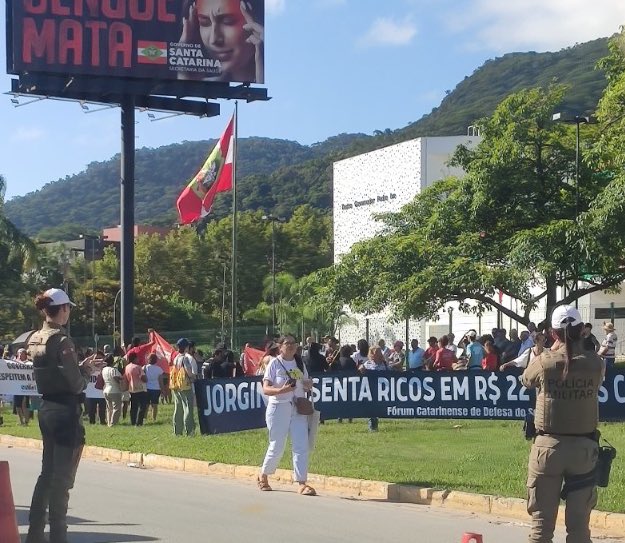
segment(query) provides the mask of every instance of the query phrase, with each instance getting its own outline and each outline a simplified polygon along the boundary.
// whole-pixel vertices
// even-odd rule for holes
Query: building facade
[[[461,177],[464,172],[460,169],[449,166],[448,162],[459,145],[474,147],[480,142],[479,136],[451,136],[419,138],[336,162],[333,171],[334,263],[338,262],[354,244],[380,233],[384,225],[375,219],[375,214],[398,211],[424,189],[439,180],[452,175]],[[448,303],[433,320],[393,322],[389,312],[367,315],[348,312],[349,316],[337,331],[342,343],[356,343],[359,338],[366,338],[370,343],[382,338],[388,343],[398,339],[407,343],[415,337],[422,344],[431,336],[438,337],[452,331],[458,340],[471,328],[481,333],[490,333],[492,328],[499,326],[509,330],[515,328],[520,332],[523,327],[510,318],[495,311],[487,312],[480,316],[460,312],[457,303]],[[600,342],[604,336],[602,323],[614,317],[616,332],[620,339],[616,354],[625,354],[625,294],[594,293],[578,300],[579,308],[585,321],[593,324],[593,330]],[[546,310],[544,298],[530,317],[536,322],[543,320]],[[516,301],[502,295],[501,304],[515,311],[520,310]]]

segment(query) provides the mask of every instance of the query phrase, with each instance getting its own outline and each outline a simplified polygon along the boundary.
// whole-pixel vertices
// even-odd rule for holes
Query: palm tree
[[[20,232],[17,228],[4,214],[4,197],[6,189],[6,182],[3,176],[0,174],[0,291],[4,290],[7,293],[16,292],[15,288],[21,285],[22,274],[25,266],[33,263],[36,251],[35,244],[26,236]]]

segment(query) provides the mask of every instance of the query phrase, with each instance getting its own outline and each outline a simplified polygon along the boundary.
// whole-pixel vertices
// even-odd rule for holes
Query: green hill
[[[336,160],[421,136],[454,135],[466,133],[467,127],[483,116],[489,115],[498,103],[509,94],[522,88],[547,85],[555,81],[569,85],[570,89],[562,108],[577,113],[586,113],[594,110],[605,84],[604,74],[595,69],[596,62],[607,54],[607,39],[600,39],[551,53],[512,53],[486,62],[457,85],[432,112],[406,127],[395,130],[376,131],[373,136],[361,134],[342,134],[308,147],[292,141],[261,138],[240,139],[238,170],[242,210],[266,209],[287,217],[297,205],[307,203],[324,210],[331,206],[332,163]],[[67,223],[76,223],[89,230],[117,224],[119,220],[119,154],[107,161],[92,163],[81,173],[51,182],[38,191],[6,202],[6,215],[24,232],[34,236],[44,229],[58,225],[58,216],[64,216]],[[176,144],[154,149],[138,149],[136,156],[136,220],[141,223],[165,225],[175,223],[174,203],[184,180],[190,178],[197,170],[214,142],[201,141]],[[216,202],[214,210],[217,217],[228,213],[229,198],[224,196]]]

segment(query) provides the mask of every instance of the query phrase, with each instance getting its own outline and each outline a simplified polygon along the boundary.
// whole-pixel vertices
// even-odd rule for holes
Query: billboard
[[[222,82],[264,83],[264,0],[9,0],[7,4],[7,68],[11,74],[36,73],[140,78],[154,80],[176,80]]]

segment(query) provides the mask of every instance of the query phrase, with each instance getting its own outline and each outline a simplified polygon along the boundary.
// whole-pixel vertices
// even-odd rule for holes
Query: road
[[[71,543],[120,543],[143,542],[192,543],[200,542],[307,543],[385,543],[459,543],[464,532],[476,532],[484,535],[484,543],[527,541],[528,526],[514,521],[415,505],[346,499],[333,496],[304,497],[297,494],[290,488],[261,493],[253,483],[219,479],[183,473],[132,468],[122,465],[84,460],[79,469],[76,485],[71,494],[69,515]],[[27,532],[28,506],[34,484],[40,468],[40,452],[0,446],[0,459],[9,461],[14,498],[21,535]],[[564,535],[560,532],[554,542],[565,543]],[[612,539],[601,539],[606,543],[617,543]]]

